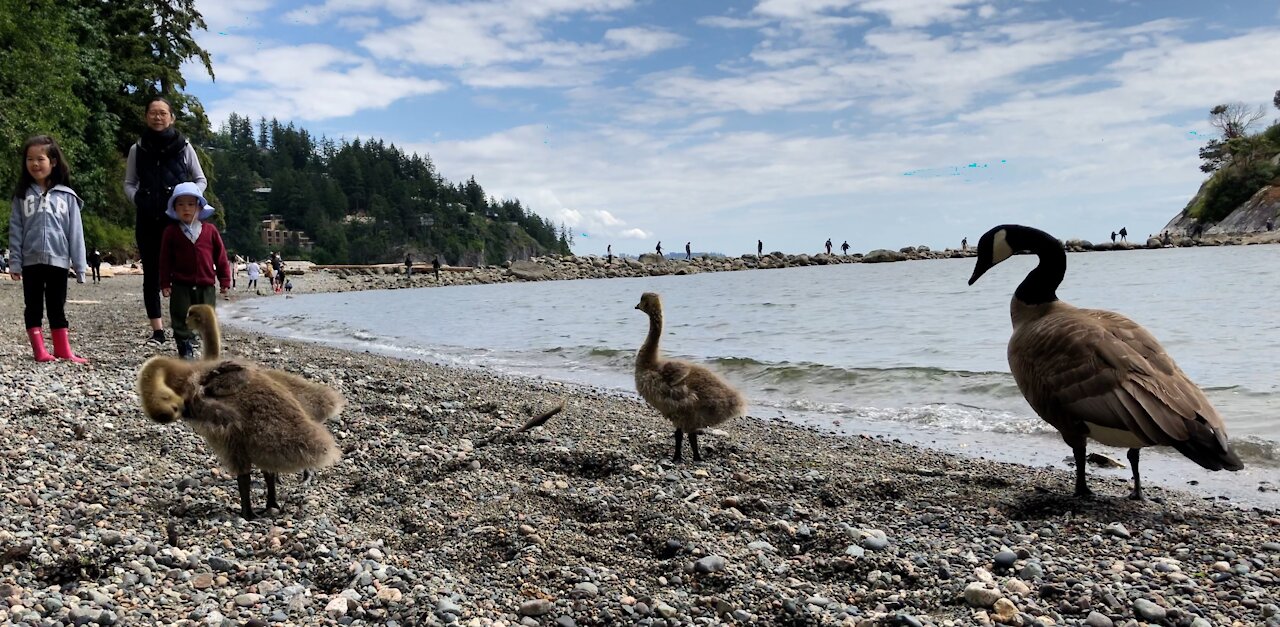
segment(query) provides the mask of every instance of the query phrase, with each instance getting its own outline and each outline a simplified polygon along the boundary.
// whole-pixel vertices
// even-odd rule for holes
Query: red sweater
[[[167,226],[162,236],[159,266],[159,281],[161,289],[171,288],[173,281],[198,286],[212,286],[217,281],[223,289],[230,289],[231,273],[224,245],[217,228],[212,223],[203,223],[200,235],[195,243],[191,242],[182,231],[180,224],[174,223]]]

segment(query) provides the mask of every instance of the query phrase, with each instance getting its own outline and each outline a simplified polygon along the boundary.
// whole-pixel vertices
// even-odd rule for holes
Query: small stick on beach
[[[500,433],[486,439],[477,442],[474,447],[478,448],[489,445],[496,441],[507,438],[513,435],[525,432],[543,424],[553,416],[561,412],[565,407],[566,400],[562,399],[555,407],[535,416],[530,419],[522,426],[508,433]]]
[[[533,417],[521,427],[512,433],[522,433],[543,424],[553,416],[561,412],[565,407],[565,400],[562,399],[557,406],[543,413]]]

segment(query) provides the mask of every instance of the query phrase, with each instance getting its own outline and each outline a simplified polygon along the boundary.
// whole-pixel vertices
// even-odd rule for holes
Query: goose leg
[[[277,473],[264,472],[264,477],[266,481],[267,489],[267,510],[280,510],[276,497],[276,493]]]
[[[1127,456],[1131,465],[1133,477],[1134,487],[1130,497],[1131,500],[1141,501],[1144,500],[1139,473],[1139,458],[1140,448],[1129,448]]]
[[[698,440],[697,438],[698,434],[697,430],[690,431],[688,436],[692,452],[692,457],[695,462],[700,462],[702,460],[698,446]]]
[[[673,462],[678,463],[682,461],[682,457],[683,431],[680,429],[676,429],[674,433],[675,445],[675,451],[672,460]]]
[[[237,479],[241,504],[241,515],[247,522],[255,519],[255,515],[251,507],[250,474],[246,472],[241,474],[237,475]]]
[[[1073,447],[1076,470],[1076,482],[1074,495],[1077,497],[1087,498],[1092,496],[1092,492],[1087,485],[1085,476],[1086,470],[1086,447],[1083,445]]]

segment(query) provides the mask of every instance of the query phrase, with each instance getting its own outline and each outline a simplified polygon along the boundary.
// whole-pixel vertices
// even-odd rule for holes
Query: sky
[[[215,81],[194,64],[184,67],[188,92],[200,97],[216,128],[232,114],[280,119],[334,139],[377,138],[430,157],[443,177],[458,183],[473,175],[491,197],[520,199],[526,208],[573,229],[577,254],[647,252],[660,240],[664,249],[753,254],[759,238],[767,251],[818,252],[827,238],[857,251],[918,245],[954,248],[1003,222],[1033,225],[1063,238],[1102,240],[1124,225],[1136,239],[1158,231],[1185,206],[1203,180],[1196,149],[1214,135],[1207,111],[1227,101],[1267,107],[1267,122],[1280,116],[1269,103],[1280,86],[1280,1],[977,0],[499,0],[446,2],[421,0],[196,0],[209,28],[195,38],[212,55]]]

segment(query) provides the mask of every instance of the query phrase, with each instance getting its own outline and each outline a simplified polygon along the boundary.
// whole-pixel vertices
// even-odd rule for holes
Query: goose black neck
[[[1065,249],[1059,241],[1043,231],[1029,229],[1021,235],[1024,243],[1020,250],[1028,250],[1037,255],[1039,263],[1027,276],[1015,292],[1015,297],[1022,302],[1033,305],[1049,303],[1058,300],[1056,290],[1064,279],[1066,268],[1066,260]]]

